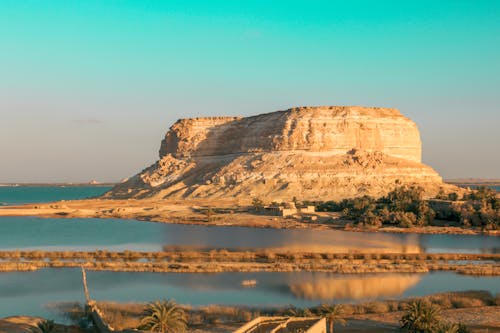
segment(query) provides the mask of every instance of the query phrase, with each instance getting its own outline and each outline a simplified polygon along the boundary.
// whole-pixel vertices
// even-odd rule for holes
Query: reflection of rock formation
[[[419,245],[409,245],[393,243],[395,244],[379,244],[375,245],[367,243],[369,244],[337,245],[330,245],[326,244],[322,245],[306,244],[293,244],[285,246],[268,248],[271,251],[284,253],[291,252],[335,253],[369,253],[373,254],[396,253],[419,253],[423,252]]]
[[[311,200],[338,199],[363,195],[382,196],[398,184],[417,184],[425,187],[429,194],[437,191],[443,184],[440,176],[431,168],[421,163],[421,142],[416,124],[395,109],[350,106],[344,107],[326,106],[322,107],[301,107],[244,118],[234,117],[222,117],[181,119],[172,126],[161,143],[159,161],[127,181],[114,187],[106,196],[117,198],[246,198],[256,196],[275,199],[290,200],[294,197]]]
[[[336,230],[288,229],[272,229],[221,227],[209,227],[178,225],[168,225],[169,232],[165,234],[165,243],[169,245],[165,250],[207,250],[224,248],[236,251],[267,249],[277,252],[309,252],[340,253],[419,253],[423,252],[420,246],[420,236],[415,234],[366,233],[362,232],[348,232]]]
[[[325,275],[321,275],[317,279],[315,276],[299,279],[303,281],[294,281],[289,284],[290,290],[296,297],[311,300],[329,300],[336,299],[343,300],[350,299],[355,300],[384,297],[392,297],[401,295],[409,288],[417,284],[420,280],[420,276],[415,274],[378,274],[380,275],[356,276],[337,276],[325,277]]]
[[[300,252],[333,253],[421,253],[422,251],[418,238],[414,235],[395,235],[379,233],[361,233],[338,231],[309,231],[301,230],[298,232],[289,232],[284,239],[278,239],[275,244],[268,247],[277,252]]]

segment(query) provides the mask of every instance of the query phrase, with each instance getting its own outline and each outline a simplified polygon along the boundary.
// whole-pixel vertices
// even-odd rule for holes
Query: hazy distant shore
[[[469,179],[466,178],[462,179],[448,179],[443,181],[446,183],[464,187],[471,186],[500,186],[500,179]]]

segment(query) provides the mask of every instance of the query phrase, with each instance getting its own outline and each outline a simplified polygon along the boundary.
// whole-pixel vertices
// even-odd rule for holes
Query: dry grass
[[[199,307],[183,306],[188,316],[188,323],[190,330],[198,329],[203,330],[211,329],[216,325],[225,325],[233,323],[244,323],[260,315],[278,316],[285,315],[289,312],[290,307],[274,308],[254,308],[239,306],[208,305]],[[469,291],[465,292],[455,292],[438,294],[422,297],[444,310],[451,309],[469,309],[496,306],[500,299],[500,295],[495,296],[485,291]],[[109,324],[117,329],[136,328],[139,324],[142,312],[145,304],[141,303],[129,303],[99,302],[98,305],[103,313],[105,319]],[[356,304],[343,304],[343,312],[346,318],[354,316],[373,314],[388,314],[404,310],[415,298],[400,300],[375,301]],[[73,303],[66,303],[60,309],[67,313],[68,318],[79,319],[83,314],[83,307]],[[320,306],[308,309],[315,315],[321,315]]]
[[[235,307],[216,305],[210,305],[206,306],[198,307],[182,306],[186,312],[189,326],[193,328],[219,324],[247,322],[258,316],[260,312],[242,307]],[[127,303],[105,302],[98,302],[98,306],[102,313],[106,322],[116,329],[120,330],[134,328],[138,327],[141,319],[145,304],[141,303]]]
[[[27,251],[0,251],[0,259],[21,260],[38,260],[42,259],[57,260],[77,260],[118,261],[136,261],[140,259],[174,261],[188,261],[192,260],[233,261],[294,261],[299,259],[308,260],[363,260],[367,261],[396,260],[426,261],[433,260],[449,261],[453,260],[500,261],[500,254],[476,254],[442,253],[435,254],[427,253],[340,253],[296,251],[282,251],[274,249],[267,249],[252,251],[246,251],[222,249],[192,249],[169,247],[160,252],[114,251],[101,250],[97,251],[41,251],[37,250]]]
[[[104,320],[110,325],[116,329],[121,330],[129,328],[136,328],[139,326],[142,312],[144,308],[143,304],[130,303],[126,304],[107,302],[99,302],[98,305],[104,316]]]
[[[83,266],[90,270],[149,272],[236,272],[269,271],[281,272],[298,271],[318,271],[351,274],[356,273],[384,273],[388,272],[423,273],[433,270],[455,271],[462,274],[483,276],[487,275],[496,276],[500,275],[500,254],[418,254],[396,253],[327,253],[305,252],[281,252],[270,249],[258,251],[229,251],[225,249],[213,250],[193,251],[136,252],[130,251],[117,252],[105,251],[84,252],[78,251],[0,251],[0,271],[28,271],[43,268],[76,267]]]

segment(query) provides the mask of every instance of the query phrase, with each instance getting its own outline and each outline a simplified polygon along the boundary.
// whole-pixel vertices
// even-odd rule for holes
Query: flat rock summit
[[[431,168],[421,163],[421,142],[419,132],[415,123],[401,114],[397,109],[353,106],[321,106],[317,107],[300,107],[248,117],[212,117],[181,119],[171,126],[161,143],[158,161],[138,174],[113,188],[104,196],[111,198],[251,198],[256,197],[269,200],[289,200],[295,197],[300,200],[336,200],[367,195],[378,197],[403,184],[422,186],[429,193],[435,193],[444,185],[440,176]]]

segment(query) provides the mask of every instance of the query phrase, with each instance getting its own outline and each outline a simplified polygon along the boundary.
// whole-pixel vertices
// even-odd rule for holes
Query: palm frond
[[[171,333],[182,333],[186,331],[187,321],[184,310],[177,305],[173,300],[163,300],[161,301],[151,302],[145,307],[139,328],[149,330],[154,332]]]

